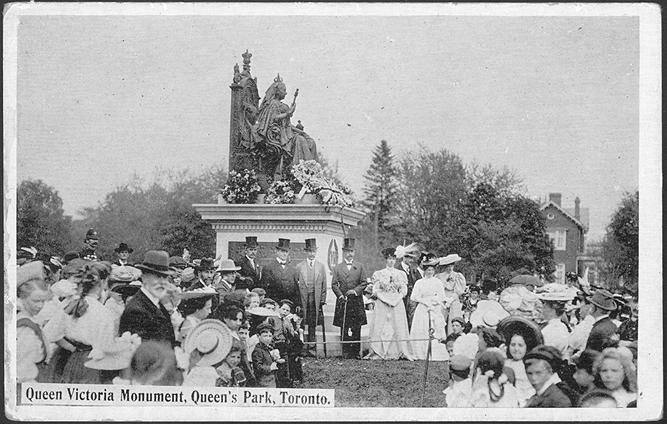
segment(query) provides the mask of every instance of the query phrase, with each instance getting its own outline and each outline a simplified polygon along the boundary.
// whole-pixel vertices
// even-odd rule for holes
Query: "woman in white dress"
[[[411,346],[414,357],[421,360],[426,359],[429,343],[428,339],[430,327],[434,329],[434,338],[431,342],[431,354],[430,359],[436,361],[446,361],[450,359],[445,344],[439,341],[446,339],[445,318],[442,310],[449,307],[442,282],[434,277],[435,267],[440,260],[435,260],[423,263],[425,277],[416,281],[410,299],[418,303],[416,307],[410,332]]]
[[[372,294],[375,299],[375,312],[370,334],[371,341],[370,345],[371,351],[365,359],[398,359],[403,357],[409,360],[414,360],[408,339],[409,335],[406,312],[403,300],[407,293],[407,276],[405,272],[394,267],[396,262],[395,249],[389,248],[382,251],[386,261],[386,267],[375,272],[372,277]]]

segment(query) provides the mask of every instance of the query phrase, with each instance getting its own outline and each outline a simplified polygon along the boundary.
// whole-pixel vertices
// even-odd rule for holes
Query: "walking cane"
[[[344,300],[344,312],[342,325],[341,330],[341,342],[344,342],[345,325],[346,321],[347,305],[347,295]],[[345,343],[341,343],[341,349],[343,350],[345,345],[343,344]]]
[[[429,326],[429,337],[427,351],[425,366],[424,376],[423,381],[423,386],[421,402],[421,406],[424,407],[424,401],[426,389],[429,364],[430,355],[431,357],[432,342],[434,338],[434,334],[435,330],[432,326],[431,319],[431,312],[432,311],[428,310]]]
[[[325,358],[327,358],[327,351],[326,336],[325,325],[323,311],[320,307],[319,314],[319,316],[321,316],[322,337],[323,343],[323,349]],[[317,353],[317,349],[316,347],[316,351]]]

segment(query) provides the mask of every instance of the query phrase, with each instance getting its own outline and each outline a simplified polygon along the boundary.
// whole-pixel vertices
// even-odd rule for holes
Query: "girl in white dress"
[[[406,312],[403,300],[407,293],[407,276],[405,272],[394,267],[396,262],[395,249],[389,248],[382,251],[386,261],[386,267],[375,272],[372,277],[372,293],[375,300],[375,312],[370,334],[371,341],[370,345],[371,351],[365,359],[397,359],[403,357],[409,360],[414,360],[408,339],[409,335]]]
[[[40,311],[50,296],[47,286],[42,279],[31,279],[22,282],[19,275],[17,291],[18,302],[17,325],[17,382],[21,383],[34,381],[43,382],[46,374],[46,363],[49,345],[45,338],[41,327],[34,318]],[[40,267],[42,262],[37,262]],[[37,268],[38,265],[31,265]]]
[[[424,263],[424,278],[416,281],[410,299],[418,303],[414,315],[410,332],[411,346],[414,357],[421,360],[426,359],[429,341],[420,339],[429,339],[429,328],[434,328],[434,338],[431,342],[431,354],[430,359],[436,361],[446,361],[450,359],[445,344],[439,341],[446,339],[446,323],[443,310],[449,307],[446,300],[443,283],[438,279],[434,277],[435,271],[435,265],[440,261],[437,259],[433,261]]]

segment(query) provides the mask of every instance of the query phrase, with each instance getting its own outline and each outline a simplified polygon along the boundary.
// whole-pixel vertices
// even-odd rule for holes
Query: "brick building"
[[[562,193],[550,193],[548,201],[541,206],[541,211],[546,220],[546,230],[554,246],[554,261],[556,265],[556,281],[564,283],[565,273],[574,272],[580,274],[578,259],[584,254],[585,246],[585,235],[588,230],[588,208],[580,208],[580,199],[576,197],[574,203],[574,208],[565,208],[561,206]]]

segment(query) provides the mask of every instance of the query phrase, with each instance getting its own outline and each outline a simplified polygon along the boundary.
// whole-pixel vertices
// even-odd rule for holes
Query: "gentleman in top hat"
[[[276,258],[263,268],[260,284],[266,291],[266,297],[276,300],[287,299],[294,303],[297,314],[300,313],[301,305],[301,296],[299,292],[297,270],[288,260],[291,240],[280,238],[275,250]]]
[[[213,279],[215,274],[215,266],[213,258],[202,258],[199,263],[195,268],[198,273],[198,281],[192,284],[190,288],[191,290],[195,289],[199,289],[207,287],[212,287],[213,283]]]
[[[239,272],[240,276],[246,281],[246,284],[250,290],[258,286],[261,278],[259,265],[257,262],[257,258],[258,246],[257,237],[251,236],[247,236],[244,246],[244,256],[235,261],[241,268]]]
[[[398,246],[395,251],[396,261],[394,268],[404,271],[407,277],[407,294],[403,298],[409,328],[411,327],[412,319],[418,303],[414,301],[410,300],[410,298],[415,282],[423,277],[419,271],[416,262],[422,254],[415,243],[413,243],[407,246]]]
[[[96,253],[99,241],[98,233],[91,227],[87,232],[85,237],[83,246],[79,254],[80,257],[87,260],[98,261],[99,259]]]
[[[127,331],[133,334],[138,334],[143,341],[149,340],[169,342],[173,347],[175,343],[175,336],[169,312],[160,301],[167,296],[167,289],[170,284],[167,278],[174,272],[169,269],[169,257],[167,252],[151,250],[145,253],[143,262],[135,266],[142,271],[142,287],[136,294],[129,299],[120,318],[119,335]]]
[[[307,328],[306,337],[306,342],[304,355],[309,356],[315,356],[316,348],[316,328],[322,307],[326,302],[326,270],[324,265],[315,259],[317,251],[316,239],[312,238],[305,240],[305,250],[307,258],[296,266],[298,274],[298,283],[304,318],[302,325]]]
[[[360,351],[361,327],[367,323],[362,295],[365,288],[369,283],[365,267],[361,264],[354,261],[355,253],[355,240],[351,238],[344,238],[343,250],[344,261],[334,267],[332,279],[332,289],[337,297],[333,325],[341,328],[342,340],[356,342],[343,344],[343,357],[350,359],[360,359]]]
[[[123,241],[120,245],[113,250],[117,255],[117,259],[112,263],[119,266],[124,266],[133,265],[129,260],[129,256],[134,250],[125,243]]]
[[[586,345],[586,349],[592,349],[598,351],[602,351],[605,344],[613,339],[618,337],[617,333],[618,329],[609,317],[610,312],[616,309],[616,304],[613,299],[613,295],[606,289],[596,290],[590,301],[593,306],[591,314],[595,320],[588,337]]]

